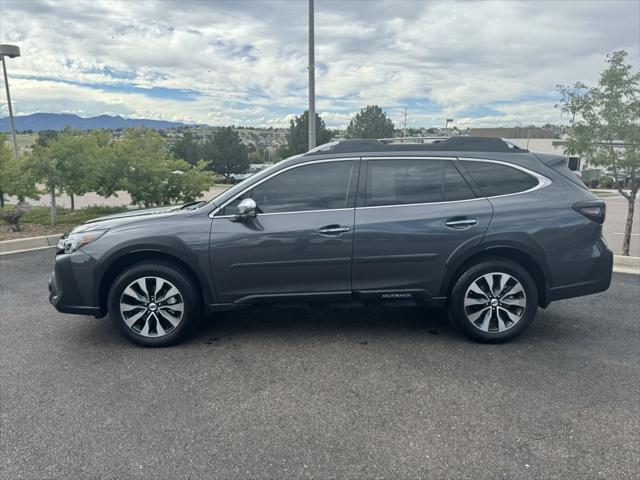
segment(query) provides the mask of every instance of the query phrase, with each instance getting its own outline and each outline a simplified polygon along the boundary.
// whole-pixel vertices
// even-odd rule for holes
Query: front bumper
[[[58,311],[65,313],[100,316],[104,314],[99,305],[94,304],[93,278],[91,265],[93,261],[90,257],[82,252],[78,251],[71,254],[60,254],[56,256],[54,271],[51,273],[48,284],[50,302]]]
[[[588,295],[605,291],[609,288],[612,279],[613,263],[613,254],[607,247],[600,256],[589,260],[588,268],[580,282],[550,288],[548,294],[548,299],[552,301]]]

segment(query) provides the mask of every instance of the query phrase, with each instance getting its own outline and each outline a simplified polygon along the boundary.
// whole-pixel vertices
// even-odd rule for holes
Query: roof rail
[[[388,139],[350,139],[340,140],[322,145],[304,154],[311,155],[345,153],[390,152],[419,151],[456,152],[460,151],[475,152],[494,152],[525,153],[529,151],[521,149],[515,145],[500,138],[494,137],[459,136],[444,138],[425,137],[435,140],[431,143],[387,143]]]
[[[446,136],[412,136],[408,137],[397,137],[383,138],[377,139],[383,143],[392,144],[413,144],[436,143],[441,142],[446,140],[452,137]]]

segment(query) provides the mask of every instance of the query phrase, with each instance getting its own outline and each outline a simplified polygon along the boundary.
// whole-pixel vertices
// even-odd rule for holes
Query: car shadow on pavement
[[[293,339],[300,336],[323,338],[329,336],[341,335],[362,338],[365,343],[367,338],[383,337],[390,335],[412,335],[424,337],[439,336],[443,339],[454,339],[458,341],[463,338],[449,322],[444,310],[430,309],[418,307],[334,307],[323,305],[289,307],[257,307],[239,311],[214,313],[203,318],[192,336],[186,343],[210,343],[232,336],[236,339],[245,335],[289,336]]]
[[[218,345],[231,338],[236,342],[243,338],[288,338],[292,341],[303,339],[307,341],[324,341],[329,337],[344,337],[365,345],[371,340],[394,337],[409,337],[448,343],[467,341],[450,323],[444,310],[415,307],[332,307],[324,305],[310,305],[312,306],[280,307],[259,306],[243,310],[213,313],[202,317],[194,332],[176,348],[201,344]],[[63,338],[72,343],[77,343],[87,346],[121,346],[132,345],[120,333],[110,318],[95,319],[91,317],[73,317],[73,321],[66,324]]]

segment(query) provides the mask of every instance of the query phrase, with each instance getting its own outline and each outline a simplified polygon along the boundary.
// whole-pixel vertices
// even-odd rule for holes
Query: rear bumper
[[[49,298],[50,303],[60,312],[65,313],[100,316],[104,315],[99,306],[94,306],[91,301],[93,281],[87,269],[89,258],[86,254],[79,252],[67,255],[63,254],[56,257],[54,270],[51,274],[48,282]]]
[[[613,254],[609,249],[605,249],[601,255],[591,260],[587,273],[581,281],[567,285],[551,287],[548,292],[548,300],[553,301],[587,295],[602,292],[607,290],[611,284],[613,264]]]

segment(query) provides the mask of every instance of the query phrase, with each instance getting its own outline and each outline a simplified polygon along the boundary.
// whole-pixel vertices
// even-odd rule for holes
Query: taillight
[[[573,205],[573,209],[580,213],[591,220],[597,223],[602,224],[604,223],[606,214],[606,204],[601,201],[587,201],[583,202],[578,202]]]

